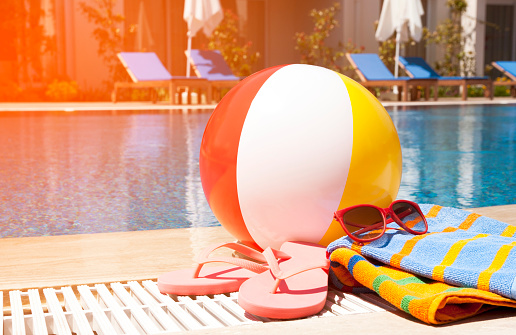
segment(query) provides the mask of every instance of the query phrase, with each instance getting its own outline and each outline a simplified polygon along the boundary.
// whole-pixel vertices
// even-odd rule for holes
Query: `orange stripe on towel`
[[[439,212],[442,208],[442,206],[436,205],[434,205],[429,211],[427,215],[424,216],[427,218],[435,218],[438,214]]]
[[[413,229],[417,223],[422,222],[422,220],[421,216],[419,216],[415,219],[407,222],[405,224],[408,228]]]
[[[362,245],[356,242],[353,242],[351,246],[351,250],[352,250],[360,254],[361,253]]]
[[[401,263],[402,259],[410,254],[417,243],[418,242],[424,238],[430,235],[437,233],[438,232],[434,232],[434,233],[425,234],[421,235],[418,235],[406,241],[403,247],[399,253],[393,255],[390,260],[390,265],[399,268]]]
[[[465,221],[462,222],[459,226],[458,228],[462,230],[468,230],[472,225],[481,215],[476,213],[469,214]]]

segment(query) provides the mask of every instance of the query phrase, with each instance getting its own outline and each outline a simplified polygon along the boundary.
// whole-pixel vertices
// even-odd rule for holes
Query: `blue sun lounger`
[[[430,87],[435,87],[433,92],[437,92],[437,79],[430,78],[418,79],[414,79],[407,77],[400,77],[396,78],[385,65],[377,54],[347,53],[346,56],[358,75],[363,86],[367,88],[400,86],[402,89],[402,101],[408,101],[408,93],[409,87],[415,88],[422,85],[425,89],[425,99],[428,100],[429,96]],[[436,100],[438,95],[433,95]]]
[[[119,89],[123,88],[150,89],[158,87],[167,87],[169,91],[170,101],[171,105],[174,101],[175,94],[180,87],[187,87],[191,89],[197,89],[206,91],[207,102],[211,102],[211,91],[209,82],[205,79],[193,77],[191,78],[183,76],[172,76],[162,63],[156,54],[152,52],[122,52],[117,55],[133,82],[115,82],[112,97],[113,102],[116,102]],[[155,90],[151,90],[153,102],[156,100]]]
[[[190,58],[190,62],[197,76],[197,77],[207,79],[211,85],[212,91],[212,96],[216,97],[217,102],[220,96],[220,90],[225,89],[230,89],[240,82],[240,78],[234,75],[232,71],[224,59],[219,50],[204,50],[192,49],[190,55],[188,55],[188,51],[185,51],[186,56]]]
[[[400,65],[411,78],[418,79],[430,78],[439,80],[437,81],[438,86],[462,86],[462,100],[467,100],[467,85],[486,85],[487,96],[491,99],[493,98],[492,81],[487,77],[472,77],[450,76],[440,76],[425,60],[420,57],[399,57],[399,61]]]
[[[500,86],[510,86],[511,94],[512,97],[516,97],[516,61],[496,61],[491,64],[505,75],[505,76],[509,78],[509,81],[497,81],[493,82],[493,85]]]

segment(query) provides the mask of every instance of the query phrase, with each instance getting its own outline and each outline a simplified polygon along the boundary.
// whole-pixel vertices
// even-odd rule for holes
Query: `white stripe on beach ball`
[[[243,218],[250,234],[258,245],[279,248],[284,241],[320,241],[331,223],[333,214],[341,201],[348,175],[353,145],[353,114],[349,95],[346,86],[337,73],[319,67],[302,65],[289,65],[278,70],[263,85],[252,102],[243,126],[237,156],[237,181],[238,197]]]

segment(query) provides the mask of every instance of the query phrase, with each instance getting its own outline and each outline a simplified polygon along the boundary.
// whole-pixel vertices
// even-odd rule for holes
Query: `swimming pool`
[[[204,197],[198,171],[198,155],[203,132],[211,113],[180,114],[166,111],[138,112],[87,111],[70,113],[52,112],[0,113],[0,237],[14,237],[124,231],[207,226],[218,225]],[[398,197],[422,203],[431,203],[462,208],[509,204],[516,202],[516,105],[503,106],[462,106],[427,108],[402,107],[388,109],[399,133],[403,154],[403,176]]]
[[[45,112],[0,114],[0,237],[14,237],[128,231],[218,225],[204,197],[198,171],[198,158],[201,138],[210,113],[181,114],[156,111],[151,112],[89,111],[71,113]]]
[[[465,106],[414,107],[392,108],[388,110],[399,134],[403,158],[403,173],[398,198],[406,198],[422,203],[431,203],[460,208],[472,208],[516,203],[516,105],[469,105]]]

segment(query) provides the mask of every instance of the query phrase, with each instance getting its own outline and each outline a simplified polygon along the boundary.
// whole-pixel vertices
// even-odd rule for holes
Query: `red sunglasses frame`
[[[425,234],[428,230],[428,225],[426,219],[419,206],[414,202],[406,200],[397,200],[392,202],[389,207],[383,208],[369,204],[362,204],[353,206],[339,210],[334,213],[334,219],[339,223],[350,238],[362,245],[365,243],[379,239],[384,235],[387,228],[387,224],[394,221],[402,228],[408,232],[415,235],[420,235]],[[370,207],[379,211],[382,216],[383,220],[381,223],[370,225],[360,225],[356,224],[357,227],[361,227],[363,228],[355,232],[360,234],[381,227],[383,224],[383,231],[377,236],[367,239],[362,239],[355,236],[349,232],[343,220],[344,214],[359,207]],[[396,214],[391,207],[398,203],[405,203],[414,207],[421,216],[425,225],[425,231],[415,231],[406,226]],[[389,215],[391,219],[386,219]]]

